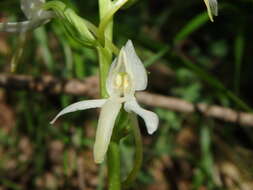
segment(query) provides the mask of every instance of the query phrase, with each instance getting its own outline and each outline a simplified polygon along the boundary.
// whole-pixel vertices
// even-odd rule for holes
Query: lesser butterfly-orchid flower
[[[147,74],[143,64],[137,55],[133,46],[132,42],[129,40],[123,48],[120,51],[119,55],[113,62],[110,68],[106,83],[106,88],[109,98],[107,99],[87,100],[78,102],[71,105],[63,109],[51,122],[52,125],[57,119],[59,117],[67,113],[85,109],[101,107],[96,134],[94,149],[94,159],[97,164],[103,162],[106,153],[109,145],[115,121],[120,110],[122,105],[127,112],[134,112],[143,118],[147,128],[148,133],[151,134],[157,129],[159,120],[157,115],[150,111],[141,108],[137,101],[135,97],[135,92],[140,91],[146,89],[147,85]]]

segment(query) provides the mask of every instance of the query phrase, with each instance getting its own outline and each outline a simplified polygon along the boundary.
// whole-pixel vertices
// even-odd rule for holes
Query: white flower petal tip
[[[144,119],[144,116],[143,118],[146,124],[148,132],[150,135],[154,133],[157,129],[159,124],[159,119],[156,113],[150,111],[146,111],[146,117],[149,119]]]
[[[102,159],[94,158],[94,161],[96,164],[100,164],[104,162],[104,158]]]
[[[134,100],[127,101],[124,106],[125,110],[128,112],[132,111],[139,115],[139,116],[143,118],[147,128],[147,130],[149,134],[153,134],[157,129],[159,124],[159,119],[157,115],[153,112],[146,110],[140,107],[136,100],[137,99],[132,99]]]
[[[97,128],[95,142],[93,151],[95,163],[102,163],[106,154],[109,145],[115,122],[115,121],[120,110],[122,105],[117,99],[111,98],[110,97],[102,107],[98,123],[98,127]]]
[[[51,121],[50,120],[50,124],[56,123],[54,122],[61,116],[68,113],[77,111],[82,110],[93,108],[95,108],[102,107],[103,105],[106,101],[106,99],[100,99],[96,100],[88,100],[77,102],[68,106],[58,113],[56,117]]]
[[[213,17],[214,16],[218,16],[218,5],[217,0],[204,0],[205,4],[207,8],[208,15],[211,21],[214,22]]]

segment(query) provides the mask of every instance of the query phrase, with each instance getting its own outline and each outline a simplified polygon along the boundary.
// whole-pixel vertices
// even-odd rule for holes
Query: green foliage
[[[94,37],[89,30],[88,27],[83,19],[75,13],[72,9],[68,8],[65,4],[60,1],[50,1],[44,5],[45,9],[48,10],[52,9],[61,20],[66,30],[70,36],[78,42],[85,46],[92,46],[90,47],[96,46],[95,44],[96,42]]]
[[[115,44],[124,44],[127,39],[133,39],[139,53],[149,72],[149,91],[167,96],[174,96],[195,103],[215,104],[251,112],[252,102],[252,43],[252,1],[231,2],[221,5],[220,14],[213,23],[210,22],[202,1],[133,1],[126,4],[116,17],[114,22]],[[11,118],[5,124],[0,118],[0,188],[11,189],[78,189],[77,180],[82,174],[79,168],[85,168],[84,181],[88,188],[106,189],[105,179],[107,174],[104,164],[99,167],[94,164],[90,155],[97,118],[96,112],[74,113],[60,120],[55,127],[50,126],[49,122],[57,111],[66,105],[85,98],[76,96],[45,94],[26,91],[5,90],[0,89],[1,118],[6,115]],[[136,181],[133,185],[132,189],[143,189],[151,186],[163,189],[178,189],[183,182],[190,189],[205,188],[209,190],[218,189],[233,189],[236,185],[240,187],[253,179],[251,166],[243,166],[252,160],[253,135],[251,130],[235,124],[208,119],[199,114],[178,113],[154,107],[160,118],[159,129],[153,137],[147,136],[143,128],[143,121],[139,121],[143,136],[144,152],[143,165]],[[104,45],[108,39],[99,36],[97,0],[73,1],[48,1],[44,8],[56,11],[60,19],[26,34],[25,40],[20,44],[20,36],[0,33],[0,65],[1,73],[9,72],[11,67],[9,60],[13,59],[12,65],[15,69],[15,74],[42,76],[49,73],[60,78],[75,78],[82,79],[98,74],[98,58],[96,52],[83,46],[95,47]],[[122,156],[122,176],[126,176],[133,166],[135,148],[133,137],[126,136],[121,146]],[[5,0],[0,3],[1,16],[12,17],[16,20],[23,18],[16,1]],[[230,175],[221,167],[228,163],[240,177],[231,185],[222,180],[221,175],[231,180]],[[118,52],[114,45],[110,44],[111,48],[104,53]],[[18,56],[19,47],[25,47],[22,55]],[[26,149],[22,149],[20,143],[25,140]],[[89,22],[82,17],[88,18],[95,23]],[[84,164],[78,165],[81,157]],[[154,75],[159,70],[159,77]],[[107,20],[104,25],[109,25]],[[108,59],[113,59],[111,54]],[[98,45],[96,39],[100,40]]]

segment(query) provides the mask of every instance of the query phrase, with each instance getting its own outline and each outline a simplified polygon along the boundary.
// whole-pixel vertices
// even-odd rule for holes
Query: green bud
[[[70,8],[66,6],[63,2],[57,1],[51,1],[47,3],[44,6],[45,9],[50,9],[54,11],[56,15],[64,25],[65,28],[68,34],[75,40],[84,45],[89,46],[96,46],[96,40],[94,36],[89,30],[86,24],[83,19],[79,16]]]

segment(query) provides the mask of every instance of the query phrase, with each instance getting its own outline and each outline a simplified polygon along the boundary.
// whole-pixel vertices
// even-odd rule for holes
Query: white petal
[[[96,163],[100,163],[103,162],[106,152],[107,152],[111,137],[116,118],[120,110],[122,104],[118,101],[114,99],[110,98],[106,102],[102,107],[98,123],[98,127],[96,132],[96,136],[94,148],[94,159]]]
[[[127,62],[128,67],[126,69],[127,71],[129,66],[130,70],[130,72],[132,72],[134,78],[134,82],[135,90],[142,90],[146,89],[147,85],[147,75],[146,70],[142,62],[136,53],[132,42],[131,39],[130,41],[129,39],[124,48],[125,54],[126,54]]]
[[[34,20],[30,20],[32,21],[15,22],[0,23],[0,31],[7,32],[19,33],[20,32],[25,32],[29,30],[34,29],[41,25],[45,21],[40,20],[36,21]]]
[[[150,134],[154,133],[157,129],[158,128],[159,120],[157,114],[154,114],[156,113],[144,109],[140,107],[135,98],[134,98],[131,100],[126,102],[124,106],[124,109],[128,112],[132,111],[134,112],[143,118],[145,122],[149,135]]]
[[[28,19],[30,19],[35,15],[38,10],[39,9],[40,9],[43,4],[44,2],[45,4],[45,0],[21,0],[21,8],[24,13]]]
[[[110,96],[113,94],[113,82],[115,71],[116,66],[117,62],[117,58],[115,58],[110,67],[110,68],[106,82],[106,86],[107,92]]]
[[[25,27],[26,29],[29,22],[27,21],[24,22],[12,22],[0,23],[0,31],[5,32],[16,32],[23,31]]]
[[[213,22],[213,15],[216,16],[218,15],[218,5],[217,0],[204,0],[204,1],[206,5],[208,14],[211,21]]]
[[[209,0],[210,7],[211,11],[214,16],[218,16],[218,5],[217,0]]]
[[[114,6],[118,6],[121,7],[123,3],[124,6],[126,0],[117,0],[116,2],[115,0]]]
[[[56,117],[49,123],[52,124],[61,116],[68,113],[77,111],[82,110],[93,108],[102,107],[103,105],[106,101],[106,99],[100,99],[96,100],[88,100],[77,102],[68,106],[58,113]]]

